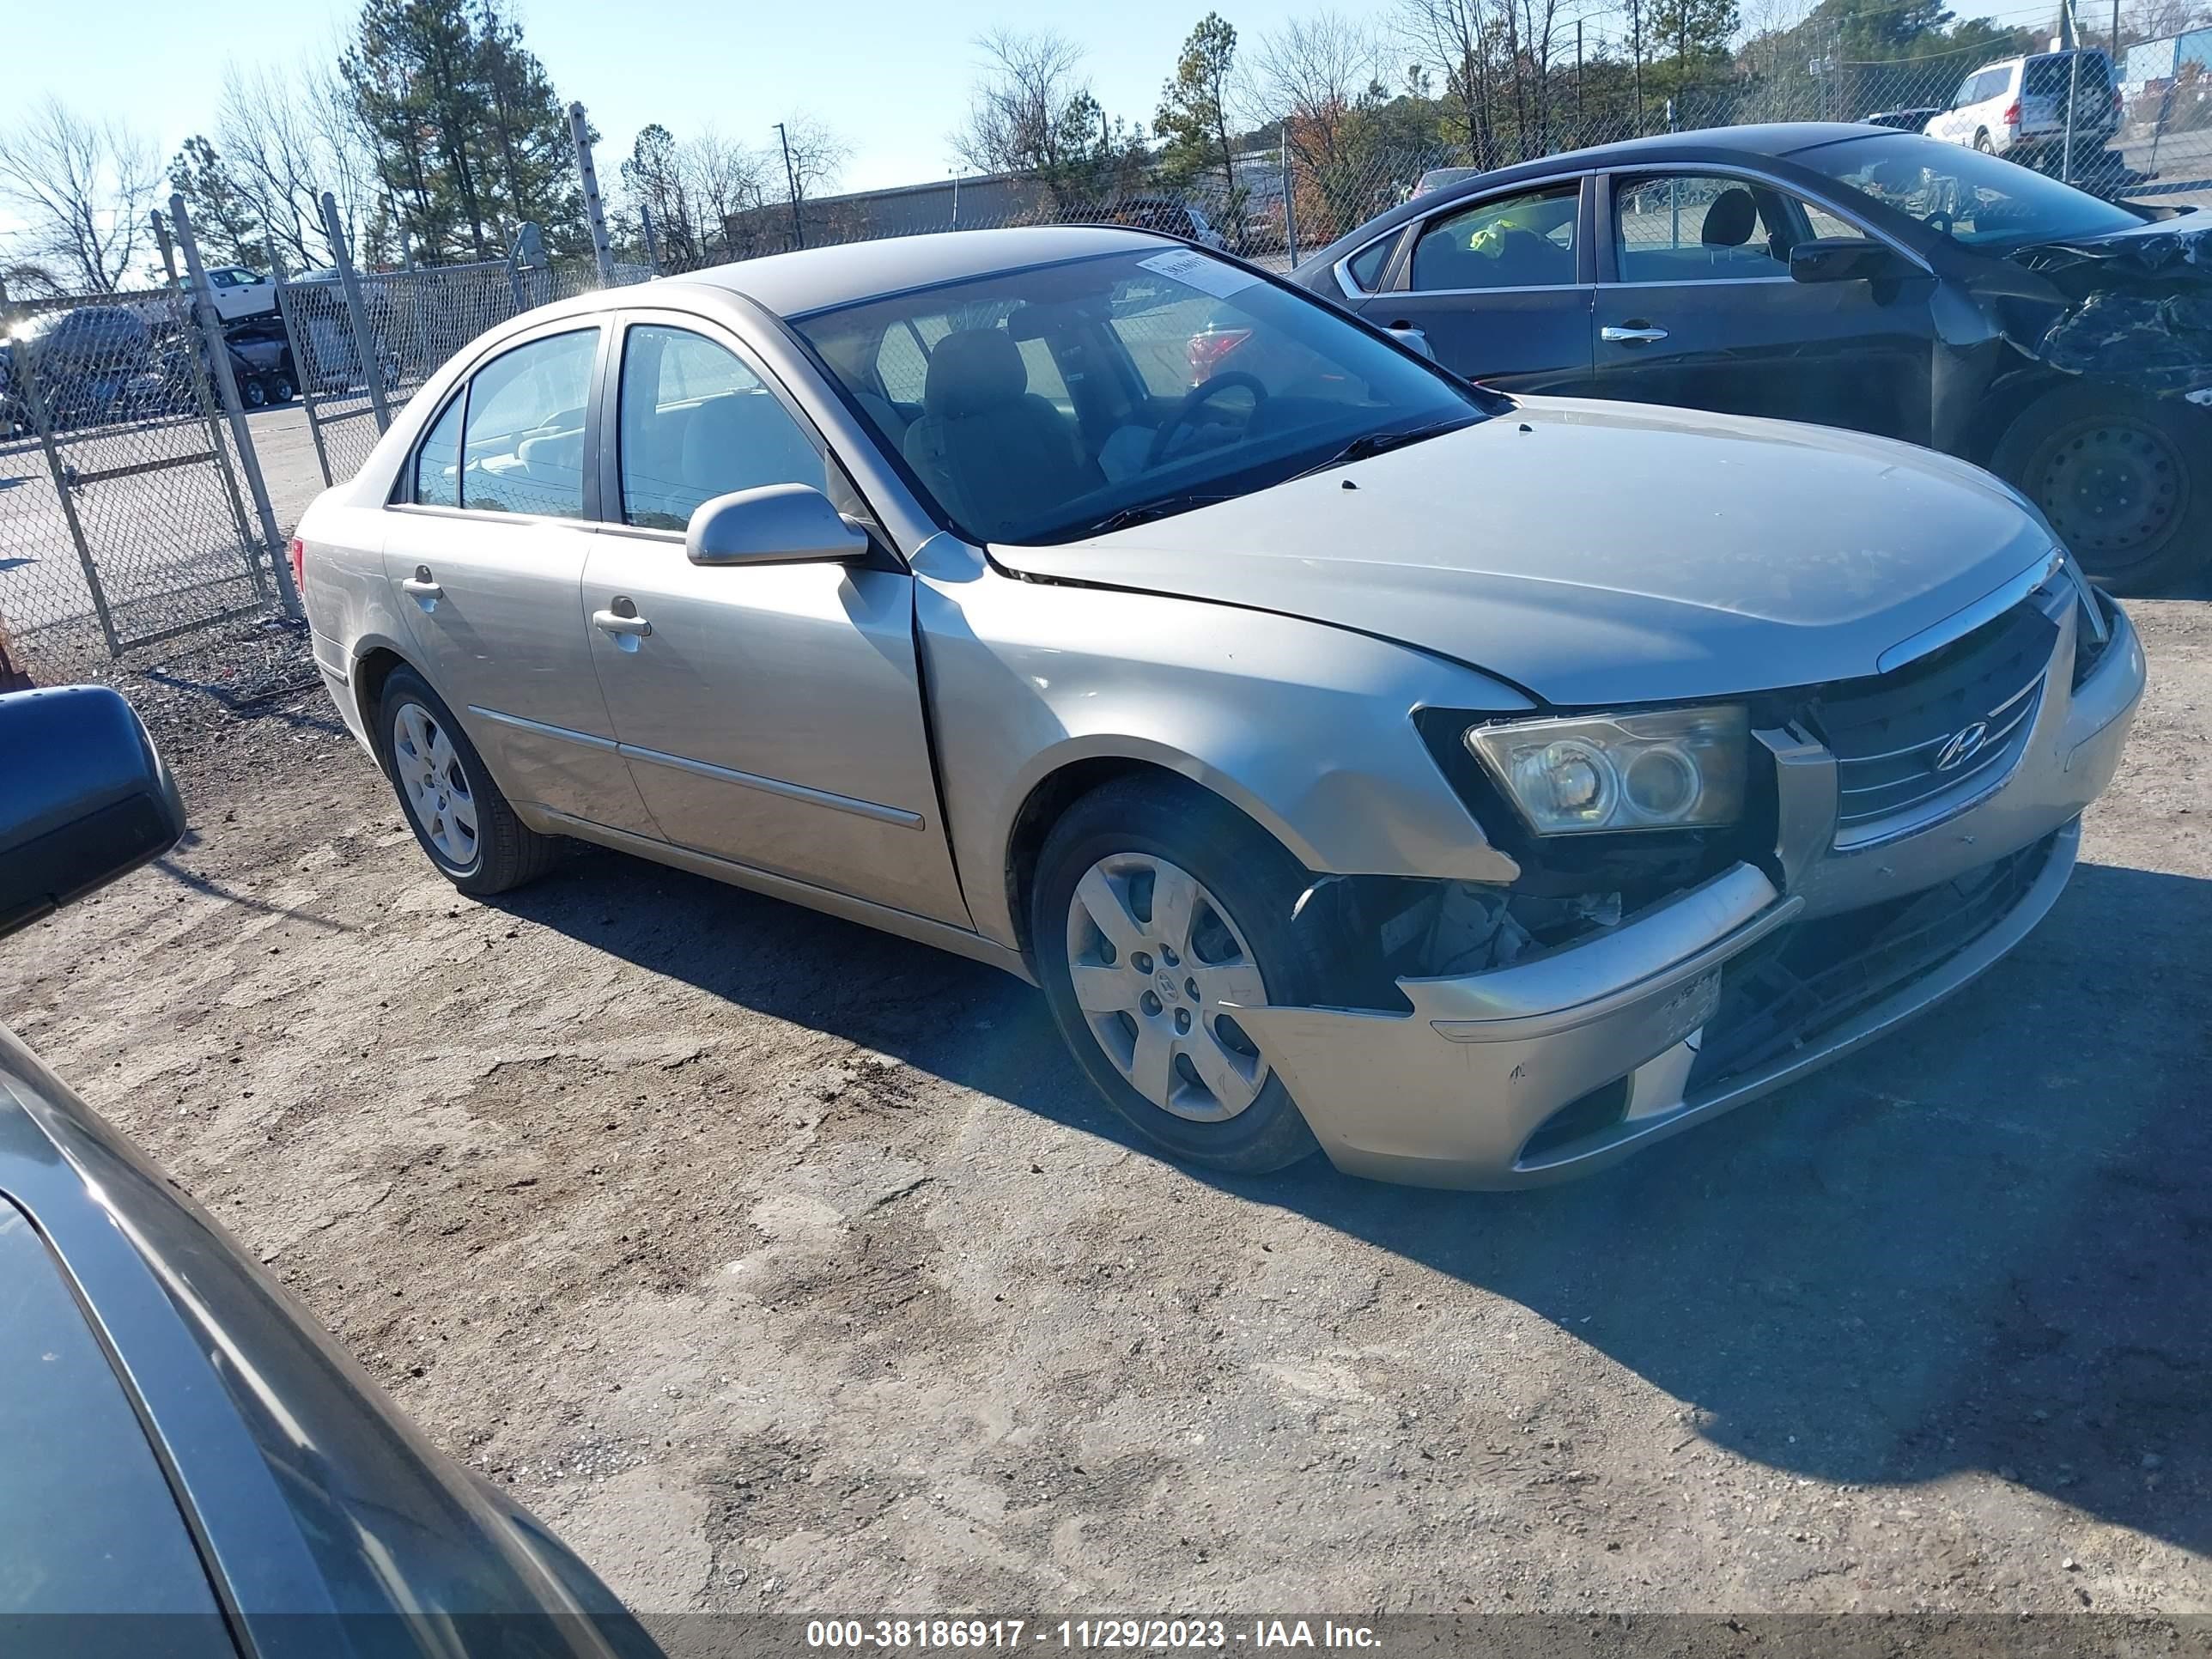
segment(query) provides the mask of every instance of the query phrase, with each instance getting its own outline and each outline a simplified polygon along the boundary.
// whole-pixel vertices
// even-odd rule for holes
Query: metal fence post
[[[604,207],[593,161],[585,108],[580,101],[571,103],[568,111],[572,141],[580,179],[585,212],[600,282],[605,286],[614,286],[615,276],[612,255],[605,225]]]
[[[72,493],[70,471],[61,459],[41,381],[37,336],[27,331],[15,340],[14,351],[25,403],[41,447],[111,659],[120,657],[121,649],[106,598]]]
[[[1289,263],[1293,267],[1297,264],[1298,256],[1291,160],[1286,141],[1279,141],[1279,168],[1282,185],[1286,252]]]
[[[370,326],[334,195],[325,191],[321,198],[321,211],[326,234],[339,276],[362,374],[380,433],[388,428],[391,418],[383,379],[380,353]]]
[[[187,351],[196,404],[205,423],[210,452],[217,459],[217,467],[241,547],[250,549],[255,539],[231,468],[222,464],[221,417],[210,380],[209,366],[198,350]],[[173,241],[165,217],[157,210],[149,216],[169,282],[173,301],[179,305],[188,327],[193,321],[179,280]],[[270,592],[258,560],[246,558],[247,570],[258,593],[265,602]]]
[[[265,551],[276,575],[278,596],[286,615],[296,620],[304,615],[247,422],[204,268],[182,195],[173,193],[169,201],[171,220],[191,280],[192,311],[204,338],[233,436],[234,450],[245,473],[264,535]]]

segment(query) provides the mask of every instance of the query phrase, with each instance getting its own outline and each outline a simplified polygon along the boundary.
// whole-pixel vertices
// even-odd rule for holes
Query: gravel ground
[[[982,968],[714,884],[597,851],[496,904],[459,899],[417,853],[383,783],[317,697],[259,694],[213,712],[160,712],[198,826],[185,848],[0,949],[0,1011],[270,1265],[453,1455],[514,1486],[638,1610],[1079,1610],[2212,1611],[2210,1117],[2212,611],[2178,600],[2139,605],[2154,683],[2119,783],[2089,818],[2085,862],[2055,915],[1998,970],[1901,1037],[1584,1184],[1512,1197],[1412,1193],[1307,1168],[1268,1184],[1183,1171],[1134,1146],[1078,1080],[1035,994]]]

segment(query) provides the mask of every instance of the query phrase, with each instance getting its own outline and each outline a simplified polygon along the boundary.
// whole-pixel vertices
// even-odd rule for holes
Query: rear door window
[[[1445,292],[1504,288],[1572,286],[1577,279],[1576,241],[1580,193],[1579,180],[1492,200],[1434,220],[1423,228],[1413,252],[1408,288],[1418,292]]]
[[[470,384],[460,475],[460,505],[466,509],[571,518],[583,516],[585,412],[599,333],[596,328],[557,335],[514,348],[479,369]]]

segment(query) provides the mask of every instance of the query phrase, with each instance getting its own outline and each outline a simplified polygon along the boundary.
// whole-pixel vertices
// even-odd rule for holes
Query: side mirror
[[[1810,239],[1795,245],[1790,253],[1790,274],[1796,282],[1808,283],[1896,281],[1915,274],[1906,261],[1886,244],[1861,238]]]
[[[819,489],[800,483],[783,483],[735,492],[711,498],[694,510],[685,535],[688,558],[696,565],[730,565],[846,562],[865,557],[871,545],[867,535],[847,521]]]
[[[168,851],[184,835],[187,823],[175,783],[136,714],[118,694],[104,687],[76,686],[0,695],[0,776],[10,781],[0,798],[0,937],[11,933]]]

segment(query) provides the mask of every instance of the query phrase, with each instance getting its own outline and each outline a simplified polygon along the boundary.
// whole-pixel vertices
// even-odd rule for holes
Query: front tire
[[[393,670],[382,689],[378,717],[381,757],[407,820],[423,851],[459,890],[472,896],[489,896],[519,887],[544,873],[558,857],[560,841],[534,832],[520,822],[491,777],[479,753],[447,707],[415,671],[403,667]]]
[[[2139,398],[2091,385],[2066,386],[2035,403],[2002,434],[1991,457],[1991,468],[2033,500],[2088,575],[2110,590],[2124,594],[2148,594],[2169,586],[2202,565],[2212,540],[2212,434],[2202,412],[2168,400]]]
[[[1073,804],[1053,828],[1041,852],[1030,894],[1030,936],[1036,967],[1055,1019],[1078,1063],[1121,1117],[1180,1160],[1243,1175],[1279,1171],[1310,1156],[1318,1146],[1284,1083],[1236,1018],[1235,1008],[1316,1001],[1325,981],[1323,965],[1291,918],[1309,876],[1281,846],[1215,796],[1182,781],[1140,778],[1110,782]]]

